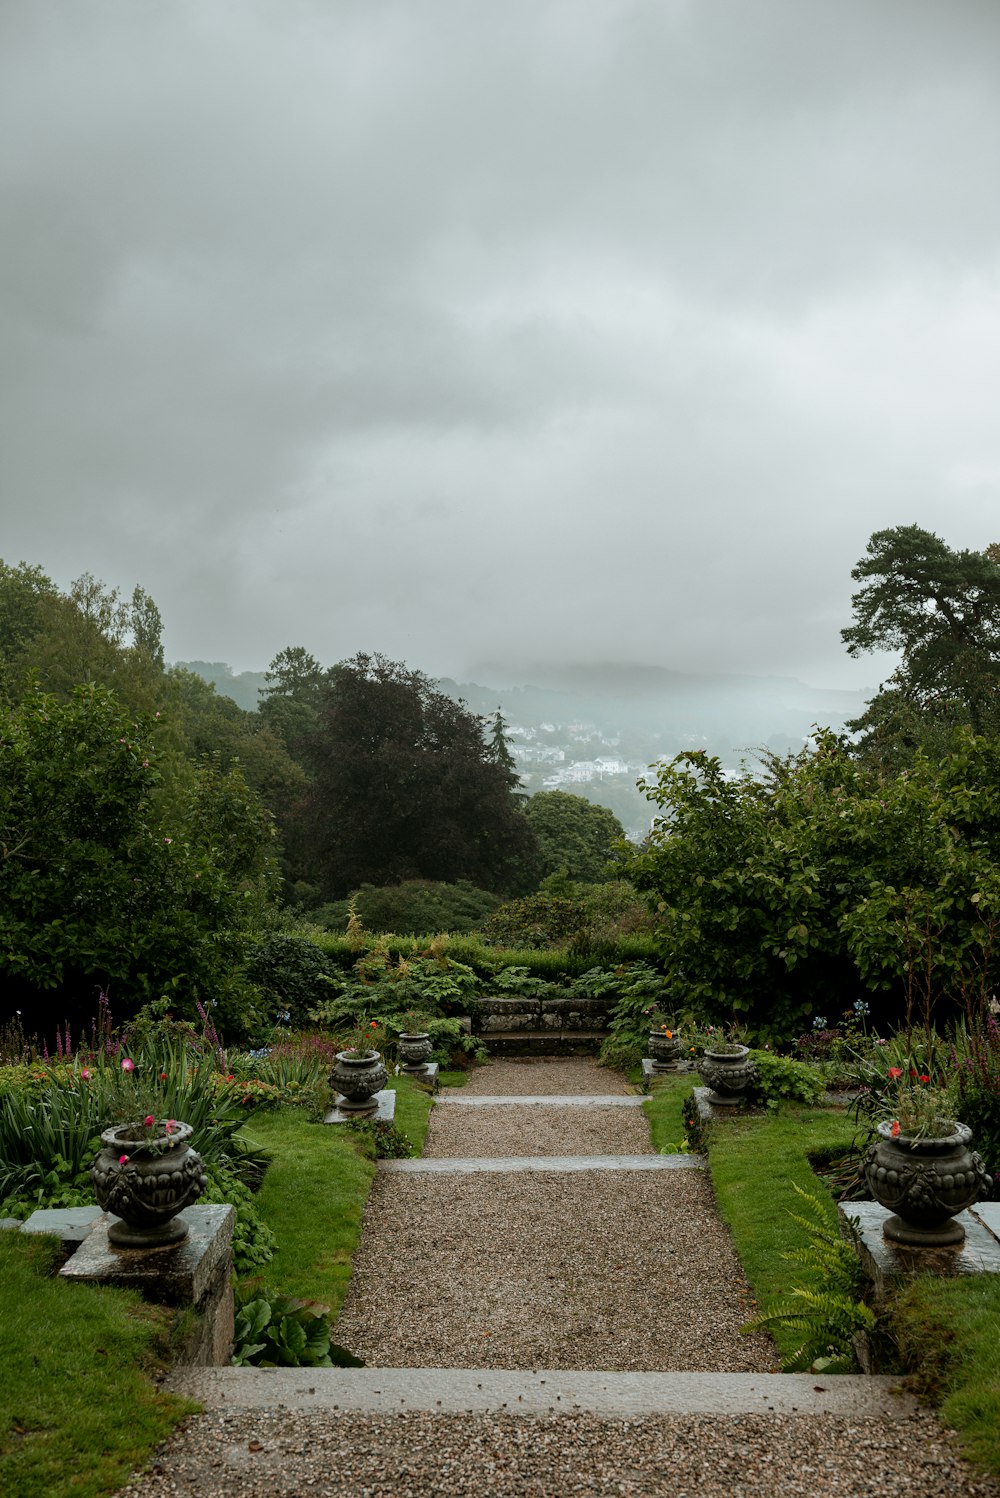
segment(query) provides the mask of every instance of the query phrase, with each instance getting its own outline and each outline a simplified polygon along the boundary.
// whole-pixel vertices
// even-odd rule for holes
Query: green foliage
[[[937,536],[912,524],[876,532],[868,542],[867,555],[852,571],[852,577],[864,585],[852,598],[856,621],[841,633],[851,655],[882,649],[902,650],[903,660],[894,675],[853,727],[863,733],[861,748],[867,759],[894,767],[906,764],[918,748],[939,752],[944,737],[958,724],[966,724],[978,733],[1000,733],[1000,559],[994,546],[985,552],[952,550]]]
[[[410,1158],[413,1154],[413,1145],[406,1133],[394,1123],[387,1120],[369,1119],[361,1119],[350,1123],[350,1129],[372,1159],[388,1159]]]
[[[207,1171],[209,1184],[201,1199],[203,1203],[228,1204],[233,1206],[235,1214],[232,1242],[233,1268],[238,1277],[253,1274],[272,1259],[277,1243],[273,1230],[262,1219],[257,1211],[253,1192],[230,1170],[217,1166]]]
[[[499,896],[477,888],[466,880],[452,884],[427,880],[407,880],[395,885],[378,887],[364,883],[346,900],[331,903],[309,913],[309,920],[332,931],[346,931],[352,905],[366,929],[376,932],[391,932],[401,935],[419,935],[438,932],[463,933],[474,930],[500,903]]]
[[[1000,1026],[993,1014],[988,1014],[960,1033],[959,1048],[950,1082],[956,1116],[972,1130],[975,1147],[983,1157],[987,1169],[993,1176],[992,1198],[1000,1201]]]
[[[341,982],[337,968],[314,943],[306,937],[284,932],[272,932],[249,944],[245,965],[246,976],[259,990],[272,1015],[280,1017],[282,1023],[297,1027],[305,1023],[311,1009],[340,988]]]
[[[919,755],[909,770],[881,780],[853,759],[846,743],[820,732],[816,749],[788,762],[770,762],[766,779],[728,778],[717,759],[701,753],[683,754],[661,769],[649,793],[662,809],[649,843],[630,865],[630,877],[656,901],[666,968],[687,1003],[718,1025],[735,1017],[748,1026],[756,1041],[784,1042],[806,1029],[813,1014],[834,1012],[860,987],[880,1023],[947,1016],[984,1000],[1000,976],[1000,742],[956,734],[949,757],[937,763]]]
[[[655,1015],[670,1005],[670,990],[661,972],[649,964],[636,962],[611,973],[602,969],[597,970],[598,978],[590,974],[589,988],[599,983],[606,995],[614,991],[619,997],[609,1019],[609,1034],[601,1048],[599,1059],[601,1065],[622,1070],[637,1065],[646,1054],[649,1034]]]
[[[823,1097],[826,1086],[825,1078],[821,1070],[805,1062],[776,1054],[769,1050],[752,1050],[749,1055],[756,1071],[754,1095],[771,1108],[784,1101],[796,1101],[811,1105],[817,1104]]]
[[[538,841],[541,871],[543,875],[562,873],[572,880],[588,883],[598,883],[609,877],[608,866],[612,860],[616,845],[625,839],[624,829],[613,812],[582,797],[557,790],[537,792],[526,801],[524,813]]]
[[[222,776],[202,765],[173,822],[157,823],[153,795],[161,779],[147,725],[132,723],[112,694],[99,687],[81,687],[64,703],[37,692],[22,705],[0,712],[0,837],[7,854],[0,862],[0,972],[18,995],[35,999],[35,1023],[47,1017],[41,992],[62,990],[52,1020],[63,1019],[72,1006],[66,988],[88,994],[113,982],[134,1006],[165,993],[190,1010],[198,993],[242,1006],[252,996],[233,974],[240,943],[231,935],[246,921],[249,895],[263,895],[271,826],[235,769]]]
[[[276,1367],[362,1367],[364,1362],[330,1341],[330,1307],[315,1300],[306,1300],[268,1290],[257,1284],[242,1288],[237,1304],[232,1363],[238,1366]]]
[[[796,1348],[782,1357],[783,1371],[851,1371],[856,1366],[853,1339],[859,1333],[871,1335],[878,1325],[873,1310],[862,1300],[865,1279],[856,1253],[829,1224],[828,1207],[793,1183],[793,1188],[809,1214],[789,1213],[803,1230],[808,1242],[782,1253],[785,1260],[803,1266],[822,1282],[820,1288],[813,1284],[795,1286],[774,1308],[754,1318],[741,1329],[746,1333],[780,1327],[803,1338]]]
[[[480,888],[505,891],[522,886],[534,855],[534,837],[514,798],[518,776],[498,761],[484,741],[480,720],[439,691],[425,675],[378,655],[360,654],[336,668],[322,686],[319,728],[313,740],[314,779],[303,803],[303,838],[316,878],[328,900],[342,897],[362,884],[387,885],[416,877],[453,883],[465,879]]]

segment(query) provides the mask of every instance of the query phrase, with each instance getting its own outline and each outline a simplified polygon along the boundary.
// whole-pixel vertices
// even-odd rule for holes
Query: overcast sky
[[[39,563],[62,587],[86,569],[126,590],[141,582],[164,614],[166,655],[261,669],[286,644],[304,644],[325,663],[374,649],[435,674],[465,676],[484,660],[634,661],[682,669],[784,674],[829,687],[877,684],[884,663],[846,658],[839,632],[850,620],[851,571],[874,529],[917,522],[959,547],[1000,540],[1000,4],[995,0],[41,0],[0,0],[0,472],[0,557]]]

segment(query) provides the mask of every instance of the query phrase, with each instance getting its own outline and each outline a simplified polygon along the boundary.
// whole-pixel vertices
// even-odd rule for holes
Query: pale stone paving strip
[[[455,1095],[470,1096],[478,1094],[511,1096],[549,1094],[564,1096],[579,1094],[628,1095],[631,1090],[622,1074],[597,1066],[592,1059],[584,1057],[561,1058],[509,1058],[497,1059],[470,1072],[466,1087],[457,1090]]]

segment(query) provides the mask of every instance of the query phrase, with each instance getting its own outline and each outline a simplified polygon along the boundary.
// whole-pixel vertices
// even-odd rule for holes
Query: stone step
[[[471,1369],[280,1369],[176,1367],[165,1383],[170,1391],[197,1400],[210,1409],[235,1413],[242,1410],[349,1411],[507,1412],[512,1415],[586,1411],[611,1417],[686,1414],[728,1416],[748,1414],[907,1418],[917,1409],[914,1401],[891,1376],[682,1372],[649,1373]]]
[[[485,1157],[424,1157],[413,1159],[382,1159],[377,1162],[378,1172],[406,1174],[447,1173],[461,1174],[538,1172],[561,1173],[592,1171],[655,1171],[704,1168],[706,1162],[705,1157],[695,1154],[635,1155]]]
[[[539,1106],[569,1108],[641,1107],[646,1098],[638,1095],[619,1094],[609,1095],[559,1095],[555,1094],[521,1095],[514,1094],[494,1095],[477,1094],[465,1095],[460,1093],[443,1092],[436,1099],[437,1106],[451,1105],[475,1108],[505,1106]]]
[[[574,1054],[595,1055],[610,1032],[604,1029],[580,1030],[545,1029],[541,1030],[499,1030],[481,1034],[478,1038],[485,1043],[491,1056],[529,1055],[538,1057]]]

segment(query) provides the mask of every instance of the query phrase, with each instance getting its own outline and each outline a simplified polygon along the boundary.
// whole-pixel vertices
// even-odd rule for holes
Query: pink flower
[[[127,1154],[123,1154],[119,1156],[118,1164],[123,1165],[129,1160],[129,1156]]]
[[[80,1074],[81,1078],[84,1080],[90,1080],[91,1076],[91,1071],[87,1068],[82,1068]]]
[[[902,1076],[902,1069],[898,1067],[890,1067],[888,1070],[888,1076],[890,1080],[895,1080]]]
[[[133,1060],[126,1057],[121,1062],[121,1069],[129,1074],[135,1070],[135,1064]]]
[[[144,1127],[150,1127],[154,1124],[155,1120],[153,1115],[147,1115],[144,1119]]]
[[[167,1119],[165,1126],[166,1132],[169,1137],[177,1126],[176,1121],[172,1119]]]

